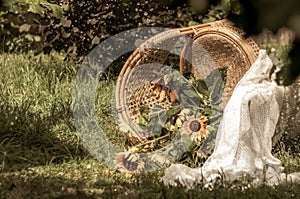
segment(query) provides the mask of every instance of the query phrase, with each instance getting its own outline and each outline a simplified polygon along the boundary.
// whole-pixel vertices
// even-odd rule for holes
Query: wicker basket
[[[117,116],[120,121],[122,130],[133,144],[147,141],[150,135],[139,130],[136,125],[139,114],[136,110],[142,105],[141,101],[148,103],[152,106],[159,101],[159,96],[154,94],[155,89],[148,81],[150,72],[154,68],[144,68],[141,71],[137,70],[133,73],[140,65],[150,63],[158,63],[163,64],[168,56],[169,52],[162,50],[151,48],[156,44],[164,42],[163,44],[173,46],[172,42],[176,41],[179,33],[193,38],[192,42],[197,42],[206,50],[218,67],[227,67],[227,77],[223,96],[222,100],[224,104],[228,101],[236,84],[249,68],[256,59],[259,49],[255,42],[249,38],[247,39],[243,38],[244,33],[233,25],[229,20],[223,20],[210,23],[190,27],[175,29],[178,31],[168,31],[151,38],[132,53],[123,67],[118,78],[116,90],[116,100]],[[189,68],[185,65],[185,61],[183,58],[188,51],[192,52],[193,56],[198,56],[193,50],[193,44],[187,44],[181,53],[180,62],[180,73],[191,72],[198,78],[203,78],[208,74],[199,74],[193,67]],[[133,97],[136,90],[139,90],[139,100],[133,101]],[[172,100],[165,100],[163,106],[172,106]],[[164,90],[168,92],[167,88],[159,88]],[[146,92],[145,85],[149,87]]]

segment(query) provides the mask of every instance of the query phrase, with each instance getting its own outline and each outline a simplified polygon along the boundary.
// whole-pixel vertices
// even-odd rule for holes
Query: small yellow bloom
[[[183,123],[182,127],[183,133],[185,133],[191,137],[194,140],[198,142],[203,140],[203,139],[207,137],[208,133],[208,126],[206,123],[208,119],[204,116],[199,117],[201,118],[191,117],[190,117]]]
[[[128,173],[141,173],[141,172],[144,168],[144,162],[142,161],[137,153],[123,152],[121,153],[117,153],[116,156],[114,163],[115,162],[117,170]]]

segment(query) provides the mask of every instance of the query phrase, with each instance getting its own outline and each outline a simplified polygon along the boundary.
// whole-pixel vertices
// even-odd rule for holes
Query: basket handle
[[[181,50],[180,61],[180,72],[183,76],[184,73],[191,72],[191,67],[188,68],[188,66],[185,67],[185,58],[187,55],[187,53],[192,53],[192,50],[190,50],[190,46],[191,46],[194,40],[195,39],[189,39],[184,46],[182,52]],[[198,25],[184,28],[180,28],[178,29],[181,34],[189,36],[192,38],[194,38],[194,36],[197,32],[197,29],[200,29],[205,27],[209,27],[211,25],[209,24],[202,24]],[[192,56],[191,54],[190,56]]]
[[[185,44],[182,51],[181,50],[180,59],[180,65],[178,66],[180,66],[179,70],[180,68],[180,73],[183,74],[191,71],[191,68],[186,65],[186,59],[185,61],[186,56],[191,56],[192,50],[190,50],[191,46],[193,42],[193,40],[189,39]],[[190,55],[187,54],[190,53]]]

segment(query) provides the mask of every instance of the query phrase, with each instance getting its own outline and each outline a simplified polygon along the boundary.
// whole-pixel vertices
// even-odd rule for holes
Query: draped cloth
[[[165,185],[171,185],[175,186],[179,184],[191,188],[195,185],[200,183],[209,184],[220,178],[230,182],[248,176],[254,182],[267,182],[271,184],[277,183],[281,180],[300,180],[300,173],[295,173],[288,175],[282,173],[283,169],[281,161],[271,154],[272,146],[272,140],[279,117],[285,94],[287,88],[277,85],[270,73],[273,65],[265,50],[261,50],[257,59],[237,85],[231,97],[224,110],[223,117],[218,129],[214,151],[201,168],[193,169],[181,164],[174,164],[167,168],[163,177],[163,181]]]

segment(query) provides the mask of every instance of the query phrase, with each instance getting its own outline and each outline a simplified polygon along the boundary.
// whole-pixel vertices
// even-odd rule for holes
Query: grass
[[[165,187],[160,180],[163,175],[163,171],[138,175],[128,175],[109,169],[102,165],[91,156],[84,147],[77,134],[74,125],[71,106],[72,100],[72,91],[75,81],[77,70],[79,66],[65,61],[57,54],[34,56],[30,54],[0,54],[0,172],[0,198],[199,198],[298,198],[300,194],[300,184],[292,183],[283,183],[274,187],[263,185],[254,185],[247,189],[243,189],[239,186],[231,188],[224,184],[217,185],[213,190],[200,187],[188,191],[181,187]],[[111,110],[111,99],[115,81],[111,78],[98,84],[101,91],[97,93],[97,101],[96,105],[97,113],[101,126],[112,141],[120,146],[124,146],[124,138],[118,133]],[[282,146],[275,155],[282,160],[287,172],[300,171],[300,159],[299,150],[296,152]]]
[[[198,187],[192,190],[186,190],[182,187],[165,187],[160,180],[161,172],[147,174],[139,176],[127,176],[123,174],[115,172],[104,167],[94,160],[85,160],[81,162],[72,161],[58,165],[51,165],[40,167],[33,167],[25,170],[14,172],[9,172],[1,175],[2,180],[1,185],[3,189],[2,196],[4,198],[79,198],[201,198],[279,198],[296,198],[300,193],[300,185],[285,183],[275,187],[271,187],[264,185],[260,185],[254,186],[248,189],[242,189],[241,187],[231,188],[221,185],[212,190],[201,187]]]
[[[1,81],[0,86],[1,92],[0,97],[1,117],[0,121],[1,129],[0,131],[1,149],[0,161],[1,165],[0,170],[15,169],[30,166],[42,165],[61,162],[75,158],[84,157],[84,153],[82,147],[80,147],[79,139],[76,135],[72,119],[71,100],[71,92],[76,72],[74,66],[68,66],[61,60],[46,56],[38,57],[30,57],[30,55],[6,55],[1,55],[1,72],[0,76]]]

